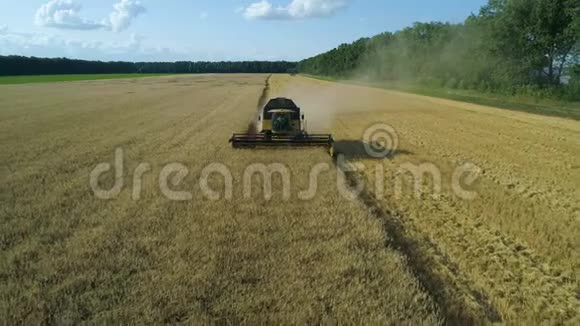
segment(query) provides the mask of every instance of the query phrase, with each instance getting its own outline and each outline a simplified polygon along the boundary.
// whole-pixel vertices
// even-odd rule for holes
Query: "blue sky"
[[[96,60],[161,61],[190,60],[299,60],[328,50],[340,44],[387,31],[399,30],[416,22],[438,21],[461,22],[471,13],[476,13],[487,0],[238,0],[163,0],[0,0],[0,55],[14,54],[45,57],[69,57]]]

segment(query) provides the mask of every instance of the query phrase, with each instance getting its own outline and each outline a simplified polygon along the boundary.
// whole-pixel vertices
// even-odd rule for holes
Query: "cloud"
[[[44,57],[64,57],[87,60],[148,62],[173,61],[213,61],[217,60],[234,61],[245,59],[265,59],[260,55],[264,52],[248,53],[241,49],[232,50],[228,45],[223,49],[216,47],[209,47],[201,49],[197,44],[193,44],[149,42],[143,36],[136,34],[131,34],[127,37],[121,36],[115,41],[106,41],[88,40],[81,38],[65,38],[61,36],[42,32],[38,33],[18,32],[8,29],[0,30],[0,55],[14,55]]]
[[[66,29],[89,30],[100,29],[106,27],[104,24],[82,18],[79,14],[82,5],[76,3],[72,0],[51,0],[51,1],[43,5],[37,10],[35,18],[36,24],[42,26]]]
[[[122,0],[118,3],[114,4],[115,11],[110,14],[109,19],[109,24],[113,31],[118,32],[127,29],[135,18],[141,14],[146,12],[145,8],[139,1],[135,0]]]
[[[49,57],[63,57],[76,58],[90,60],[103,60],[107,61],[128,60],[161,61],[167,57],[173,57],[176,59],[183,59],[187,56],[183,55],[181,49],[171,49],[148,45],[144,41],[142,36],[135,34],[131,34],[129,38],[111,42],[91,41],[80,39],[65,39],[59,36],[46,33],[29,33],[17,32],[6,29],[0,32],[0,55],[15,55]]]
[[[34,49],[52,47],[61,47],[65,45],[65,42],[57,41],[54,36],[42,33],[25,33],[13,32],[7,29],[5,29],[0,35],[0,55],[8,55],[22,53],[28,53]]]
[[[286,6],[274,7],[268,0],[263,0],[251,4],[246,8],[244,10],[243,15],[248,19],[254,20],[257,19],[268,19],[273,20],[277,19],[286,20],[292,20],[331,16],[347,6],[350,0],[293,0]]]
[[[40,26],[64,29],[89,30],[103,29],[118,32],[122,31],[128,28],[135,18],[146,11],[145,7],[137,0],[121,0],[117,3],[113,5],[114,10],[108,17],[99,22],[91,20],[81,17],[80,13],[82,6],[73,0],[52,0],[43,5],[37,10],[35,18],[35,23]]]
[[[281,8],[277,10],[275,10],[270,2],[264,0],[259,2],[254,3],[247,7],[244,12],[244,16],[249,19],[269,18],[271,19],[278,15]]]

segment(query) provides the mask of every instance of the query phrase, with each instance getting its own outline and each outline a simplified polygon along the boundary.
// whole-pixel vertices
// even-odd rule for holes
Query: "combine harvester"
[[[255,133],[234,133],[231,139],[229,140],[234,148],[279,147],[324,147],[328,149],[331,155],[333,154],[333,146],[334,140],[330,134],[308,134],[306,131],[306,121],[301,110],[291,99],[285,98],[274,98],[269,101],[260,112],[256,127],[257,129]]]

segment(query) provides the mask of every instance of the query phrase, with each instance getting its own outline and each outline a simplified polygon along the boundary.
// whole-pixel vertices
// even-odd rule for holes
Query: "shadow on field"
[[[414,153],[402,149],[388,150],[384,145],[378,144],[369,144],[360,140],[342,140],[334,142],[334,149],[335,155],[340,154],[344,155],[346,159],[374,159],[376,160],[391,159],[395,156],[400,155],[413,155]],[[377,156],[375,155],[370,155],[374,153],[387,153],[384,155]],[[371,148],[371,151],[367,152],[367,148]]]
[[[434,270],[433,266],[441,265],[455,275],[459,274],[459,267],[429,239],[414,238],[408,231],[400,216],[395,212],[384,209],[373,192],[364,189],[358,194],[358,198],[378,220],[382,223],[384,232],[386,234],[385,245],[401,253],[405,258],[409,269],[419,282],[422,288],[426,290],[435,302],[436,306],[445,320],[445,325],[469,325],[478,324],[487,319],[492,324],[503,322],[501,316],[486,294],[475,287],[467,279],[458,278],[455,282],[451,282],[449,277]],[[364,177],[357,173],[346,173],[347,183],[354,189],[360,184]],[[477,306],[469,306],[459,293],[463,293],[467,291],[467,296],[475,300]]]

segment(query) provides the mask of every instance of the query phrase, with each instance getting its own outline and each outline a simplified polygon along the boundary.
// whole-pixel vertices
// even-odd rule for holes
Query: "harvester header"
[[[305,117],[300,108],[291,99],[285,98],[273,98],[260,110],[256,124],[256,133],[234,133],[230,141],[235,148],[276,147],[325,147],[331,150],[334,142],[331,134],[308,134],[306,130],[306,122]]]

